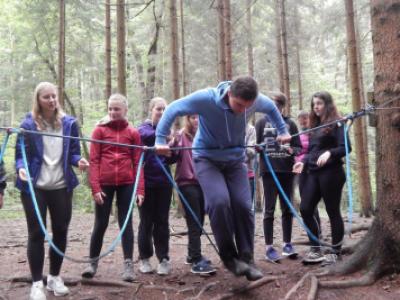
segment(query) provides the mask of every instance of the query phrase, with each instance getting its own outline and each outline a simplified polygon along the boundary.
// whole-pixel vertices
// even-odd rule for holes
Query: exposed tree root
[[[296,293],[299,288],[303,285],[305,281],[311,274],[312,273],[308,272],[290,289],[286,295],[285,294],[284,300],[286,300],[290,299],[291,296]]]
[[[316,276],[311,276],[311,284],[309,294],[308,292],[307,300],[315,300],[317,296],[318,290],[318,280]]]
[[[200,299],[201,296],[208,290],[212,287],[218,284],[220,282],[218,281],[214,282],[209,283],[203,287],[195,297],[187,298],[191,300],[196,300]]]
[[[215,300],[222,300],[229,299],[238,295],[239,294],[244,293],[259,287],[263,285],[281,278],[282,277],[277,276],[273,276],[267,277],[266,276],[261,279],[253,282],[251,283],[246,286],[236,289],[233,290],[227,293],[221,295],[215,298],[212,299]]]
[[[348,280],[344,281],[320,281],[319,284],[321,287],[328,288],[347,288],[370,285],[374,283],[376,279],[375,273],[374,272],[370,272],[365,275],[357,279]]]
[[[350,232],[352,234],[362,231],[369,230],[371,226],[371,223],[367,224],[361,224],[352,226]]]
[[[106,280],[108,281],[101,280],[85,279],[83,278],[79,280],[82,285],[93,286],[112,287],[120,287],[129,288],[133,288],[133,284],[131,283],[122,282],[118,281],[112,281]]]

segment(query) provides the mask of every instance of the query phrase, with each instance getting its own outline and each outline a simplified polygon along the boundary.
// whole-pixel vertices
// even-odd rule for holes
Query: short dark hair
[[[275,92],[271,94],[272,101],[273,100],[276,104],[276,105],[280,107],[280,108],[284,108],[285,107],[287,102],[287,98],[286,95],[280,92]]]
[[[232,96],[237,97],[246,101],[251,101],[255,100],[258,94],[258,85],[256,81],[253,77],[249,76],[242,76],[237,78],[231,83],[230,90]]]

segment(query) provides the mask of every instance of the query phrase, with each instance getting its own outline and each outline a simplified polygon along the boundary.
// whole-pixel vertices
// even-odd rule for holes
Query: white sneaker
[[[141,259],[139,265],[139,271],[142,273],[146,274],[153,273],[154,271],[154,270],[149,260],[150,259]]]
[[[165,258],[159,263],[157,270],[157,274],[162,275],[166,275],[170,274],[171,270],[171,265],[170,261]]]
[[[68,294],[69,294],[69,289],[65,286],[63,281],[61,277],[60,276],[56,276],[48,275],[47,280],[47,290],[52,291],[53,291],[55,296],[64,296]]]
[[[33,282],[30,293],[29,300],[46,300],[46,296],[44,288],[43,282],[42,280],[40,281]]]

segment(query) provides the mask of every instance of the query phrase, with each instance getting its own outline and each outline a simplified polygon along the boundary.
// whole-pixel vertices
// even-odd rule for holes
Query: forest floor
[[[143,275],[138,272],[136,238],[135,242],[135,271],[138,279],[130,284],[121,281],[122,263],[122,248],[118,246],[115,252],[101,260],[97,274],[92,282],[101,281],[99,286],[80,281],[80,275],[85,265],[65,261],[62,270],[62,277],[72,283],[70,295],[57,299],[78,299],[82,300],[109,299],[221,299],[224,294],[231,292],[235,293],[234,299],[284,299],[289,290],[309,271],[318,270],[319,266],[302,266],[301,257],[307,250],[307,246],[297,244],[296,248],[301,256],[296,260],[284,259],[278,264],[271,264],[264,259],[265,249],[262,228],[262,213],[256,213],[255,261],[257,265],[271,281],[244,293],[239,293],[238,289],[246,287],[250,284],[245,278],[236,278],[224,268],[214,250],[207,240],[203,237],[203,254],[211,260],[218,270],[215,276],[202,277],[191,274],[189,266],[184,264],[187,251],[187,236],[178,234],[186,231],[185,220],[177,217],[171,212],[171,230],[174,235],[170,241],[170,253],[173,269],[172,274],[162,277],[155,274]],[[0,299],[27,299],[30,288],[29,282],[17,282],[29,279],[29,268],[26,256],[26,245],[27,237],[25,219],[21,217],[16,219],[2,219],[0,225]],[[381,279],[372,286],[343,289],[333,289],[319,288],[316,299],[400,299],[400,276],[392,275]],[[67,255],[81,259],[87,257],[91,230],[93,223],[93,215],[75,212],[70,227]],[[117,222],[111,222],[105,237],[103,251],[118,234]],[[289,299],[306,299],[310,289],[310,280],[306,280],[302,286]],[[294,220],[293,240],[295,244],[306,240],[306,236]],[[280,217],[275,222],[275,240],[280,249],[281,234]],[[346,243],[351,243],[363,236],[367,231],[359,231],[350,237],[346,234]],[[324,235],[328,235],[330,231],[328,218],[322,218]],[[371,219],[354,218],[354,226],[371,222]],[[134,217],[135,235],[138,223],[137,211]],[[48,258],[46,253],[46,263],[44,273],[48,273]],[[56,299],[50,292],[47,299]],[[332,279],[343,280],[350,277],[340,277]],[[208,221],[205,230],[210,233]],[[157,265],[154,257],[152,265]],[[356,273],[353,277],[361,275]]]

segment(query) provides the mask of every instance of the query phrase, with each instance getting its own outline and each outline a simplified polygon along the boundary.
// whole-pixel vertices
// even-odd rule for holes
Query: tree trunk
[[[226,69],[226,79],[231,80],[232,80],[233,73],[232,68],[232,43],[231,30],[232,32],[231,23],[231,11],[230,0],[224,0],[223,13],[224,20],[225,42],[225,47]]]
[[[182,73],[183,93],[185,95],[187,95],[189,91],[188,86],[188,75],[186,69],[186,61],[185,44],[185,40],[184,19],[184,12],[183,1],[185,0],[180,0],[180,15],[181,35],[181,41],[182,69]]]
[[[295,6],[294,10],[295,28],[295,34],[294,36],[295,40],[296,62],[296,67],[298,90],[298,106],[300,111],[303,110],[303,100],[302,79],[302,70],[301,66],[300,45],[299,41],[300,31],[300,26],[301,24],[298,11],[298,3],[296,3]]]
[[[58,73],[58,96],[59,102],[61,107],[64,107],[64,100],[65,78],[65,0],[59,0],[59,38]]]
[[[118,73],[118,92],[126,96],[126,66],[125,47],[126,49],[125,42],[125,0],[117,0],[117,53],[118,61],[117,65]]]
[[[176,0],[169,0],[170,6],[170,35],[171,33],[170,40],[171,44],[170,48],[171,50],[172,84],[173,99],[178,99],[180,94],[179,81],[179,62],[178,55],[179,57],[178,39],[178,30],[177,13]]]
[[[398,77],[400,73],[400,34],[400,21],[400,0],[371,0],[372,35],[374,58],[374,70],[375,74],[374,85],[374,96],[377,106],[384,104],[389,110],[378,111],[377,122],[377,141],[376,158],[377,166],[376,170],[377,186],[377,212],[376,217],[370,230],[358,246],[354,254],[342,264],[338,264],[332,271],[339,274],[351,273],[367,267],[369,276],[374,280],[386,274],[400,271],[400,197],[400,187],[399,183],[400,171],[398,164],[400,160],[400,154],[398,150],[400,146],[400,111],[393,107],[400,107],[400,87]]]
[[[105,96],[106,102],[108,102],[108,98],[110,97],[112,88],[111,65],[111,23],[110,4],[110,0],[106,0],[105,5],[105,61],[106,59],[105,74],[106,79]]]
[[[357,177],[359,181],[359,185],[358,192],[360,196],[360,201],[362,205],[362,215],[368,217],[371,215],[372,211],[371,187],[368,170],[368,154],[367,152],[368,148],[364,148],[365,143],[364,140],[363,128],[361,119],[354,120],[354,133],[357,167]],[[358,111],[361,109],[360,79],[357,52],[358,45],[356,43],[356,38],[354,20],[354,15],[353,0],[345,0],[347,36],[348,50],[351,82],[352,102],[353,111]]]
[[[252,7],[251,9],[252,4],[252,0],[246,0],[246,4],[247,10],[246,14],[247,32],[247,41],[248,71],[248,75],[253,77],[254,75],[254,60],[253,51],[252,30]]]
[[[280,8],[280,0],[275,0],[275,19],[276,39],[277,59],[278,63],[277,66],[279,78],[279,90],[284,93],[284,84],[283,63],[282,47],[281,36],[281,26],[280,15],[281,17]]]
[[[285,0],[280,1],[281,5],[280,9],[281,15],[280,19],[281,25],[281,41],[282,49],[283,75],[283,79],[284,93],[286,96],[288,101],[286,105],[285,110],[287,115],[290,115],[291,108],[290,85],[289,71],[288,62],[287,38],[286,23],[286,15]]]
[[[224,24],[225,26],[224,17],[224,0],[218,0],[217,10],[218,14],[218,22],[219,44],[218,50],[219,57],[218,70],[220,82],[227,79],[226,72],[226,63],[225,42],[225,33]]]

